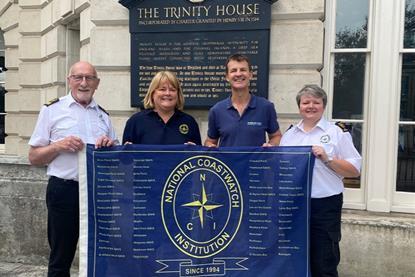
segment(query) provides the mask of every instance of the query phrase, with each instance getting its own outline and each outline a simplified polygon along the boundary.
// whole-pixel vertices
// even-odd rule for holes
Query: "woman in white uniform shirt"
[[[333,276],[338,276],[337,267],[340,261],[339,243],[341,236],[341,212],[343,201],[343,185],[342,178],[347,177],[356,177],[360,176],[361,156],[353,145],[352,138],[348,131],[333,123],[329,122],[322,117],[327,103],[327,96],[324,90],[316,85],[307,85],[298,92],[296,99],[302,119],[298,124],[286,131],[281,140],[280,146],[289,146],[312,145],[312,151],[316,158],[313,174],[311,198],[310,227],[310,260],[312,277]]]

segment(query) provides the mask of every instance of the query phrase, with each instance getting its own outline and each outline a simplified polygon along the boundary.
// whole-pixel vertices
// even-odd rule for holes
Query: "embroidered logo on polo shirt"
[[[247,124],[249,126],[262,126],[262,122],[260,122],[248,121]]]
[[[189,130],[189,128],[187,124],[181,124],[179,127],[179,129],[180,133],[184,134],[188,134]]]
[[[321,136],[320,141],[321,143],[325,143],[325,144],[329,142],[330,142],[330,137],[327,133],[326,135]]]

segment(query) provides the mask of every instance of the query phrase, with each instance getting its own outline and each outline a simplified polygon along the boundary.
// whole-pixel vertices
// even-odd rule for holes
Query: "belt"
[[[50,179],[58,181],[62,182],[60,183],[74,184],[78,185],[79,182],[74,180],[60,178],[55,176],[50,176]]]

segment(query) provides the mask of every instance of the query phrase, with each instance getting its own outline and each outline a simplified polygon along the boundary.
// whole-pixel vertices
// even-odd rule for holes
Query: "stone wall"
[[[13,156],[2,156],[0,158],[0,260],[10,262],[19,262],[35,264],[45,264],[47,260],[49,250],[47,244],[47,223],[45,198],[47,178],[45,168],[38,168],[30,166],[25,158],[20,158]]]
[[[415,216],[411,214],[394,213],[396,214],[367,212],[351,210],[344,210],[342,219],[341,263],[339,268],[340,276],[345,277],[354,277],[363,276],[367,277],[376,276],[382,276],[405,277],[414,276],[415,272]]]

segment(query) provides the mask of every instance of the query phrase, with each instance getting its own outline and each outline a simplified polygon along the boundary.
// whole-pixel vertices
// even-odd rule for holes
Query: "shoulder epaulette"
[[[56,98],[51,100],[46,104],[45,105],[45,106],[49,106],[58,102],[59,102],[59,98]]]
[[[342,129],[343,132],[349,132],[349,130],[344,122],[339,121],[334,124],[339,127],[341,129]]]
[[[287,131],[291,129],[294,125],[291,124],[286,130]]]
[[[99,109],[103,111],[105,114],[109,115],[109,114],[104,108],[99,105],[98,104]]]

